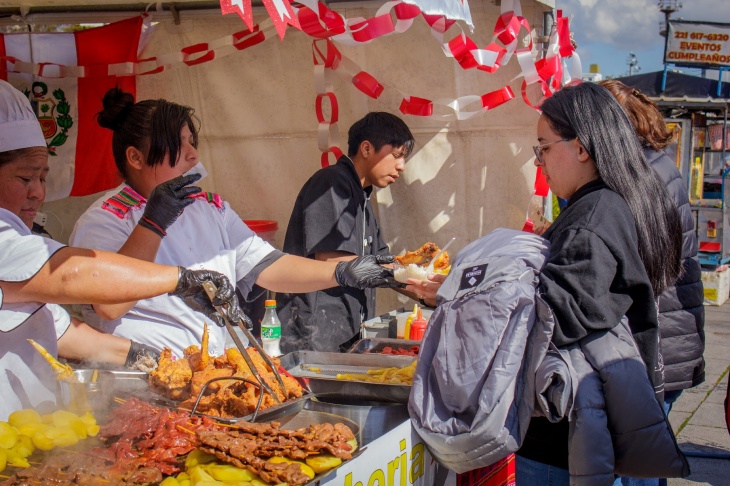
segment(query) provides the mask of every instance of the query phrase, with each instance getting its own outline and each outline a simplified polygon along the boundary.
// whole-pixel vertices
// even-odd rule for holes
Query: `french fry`
[[[374,383],[411,385],[417,362],[415,359],[412,364],[406,367],[402,368],[393,367],[389,368],[373,369],[367,371],[367,374],[357,374],[349,373],[336,375],[337,379],[353,381],[360,381]]]

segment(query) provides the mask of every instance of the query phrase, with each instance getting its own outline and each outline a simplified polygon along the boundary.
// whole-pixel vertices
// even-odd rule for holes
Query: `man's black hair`
[[[406,124],[398,117],[389,113],[383,112],[371,112],[351,126],[348,133],[348,156],[352,157],[356,155],[359,147],[362,142],[368,140],[378,152],[384,145],[391,145],[396,148],[400,147],[404,147],[406,152],[404,156],[407,157],[412,152],[415,141],[413,136]]]

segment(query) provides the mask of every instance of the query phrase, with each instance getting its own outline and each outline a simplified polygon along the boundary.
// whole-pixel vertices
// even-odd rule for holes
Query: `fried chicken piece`
[[[193,374],[187,359],[172,360],[172,351],[168,348],[164,348],[161,353],[157,368],[150,373],[148,381],[151,388],[164,396],[176,400],[182,400],[188,397],[190,393],[190,386]]]
[[[190,346],[183,351],[188,360],[191,368],[193,372],[201,371],[206,369],[210,363],[209,348],[208,344],[209,342],[209,336],[207,323],[204,323],[204,327],[200,349],[195,346]]]
[[[415,251],[407,252],[404,255],[396,256],[395,260],[402,265],[406,265],[414,264],[422,266],[427,266],[440,250],[440,249],[435,243],[427,242],[422,247]],[[436,270],[448,268],[450,264],[448,252],[444,251],[436,260],[434,263],[434,269]]]

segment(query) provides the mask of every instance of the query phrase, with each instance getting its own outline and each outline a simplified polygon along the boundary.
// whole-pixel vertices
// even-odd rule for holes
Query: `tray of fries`
[[[281,365],[290,375],[294,377],[311,393],[333,397],[339,396],[353,400],[400,403],[407,403],[410,392],[416,361],[415,357],[372,354],[332,353],[309,351],[298,351],[281,356]]]

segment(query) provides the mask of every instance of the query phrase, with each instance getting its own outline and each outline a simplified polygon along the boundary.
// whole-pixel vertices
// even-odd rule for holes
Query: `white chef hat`
[[[0,152],[32,147],[46,147],[46,142],[40,124],[33,110],[27,97],[7,82],[0,79]]]

